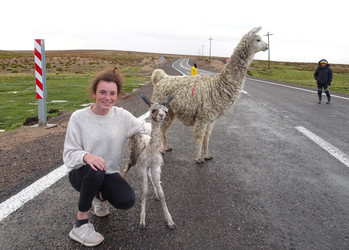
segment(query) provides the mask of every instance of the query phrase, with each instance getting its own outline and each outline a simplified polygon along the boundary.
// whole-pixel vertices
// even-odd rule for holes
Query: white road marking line
[[[313,133],[305,128],[301,126],[296,126],[295,128],[318,145],[329,153],[341,162],[348,167],[349,167],[349,156],[344,153],[337,148],[332,145]]]
[[[307,92],[316,93],[318,92],[315,90],[310,90],[296,87],[280,84],[267,81],[257,79],[247,78],[248,80],[261,82],[266,83],[273,85],[289,88],[303,91]],[[349,100],[349,98],[335,95],[331,94],[331,97],[339,98],[340,99]]]
[[[201,69],[197,69],[199,76],[200,74],[207,75],[213,75],[218,74],[214,72]],[[189,64],[189,59],[186,60],[187,68],[190,72],[191,70],[191,66]]]
[[[16,211],[26,203],[31,200],[62,178],[67,174],[67,168],[63,163],[63,165],[49,173],[15,195],[0,204],[0,223],[4,219],[11,214]],[[149,116],[150,112],[149,111],[144,114],[137,119],[145,120]]]
[[[10,198],[0,204],[0,222],[9,215],[17,210],[26,203],[41,193],[47,188],[59,180],[67,174],[67,170],[65,165],[61,166],[40,179]]]
[[[180,59],[176,61],[172,64],[172,68],[173,68],[178,71],[183,75],[185,75],[185,73],[184,73],[175,67],[174,64],[180,60],[182,59]]]
[[[241,90],[242,93],[248,95],[248,92],[244,90]]]

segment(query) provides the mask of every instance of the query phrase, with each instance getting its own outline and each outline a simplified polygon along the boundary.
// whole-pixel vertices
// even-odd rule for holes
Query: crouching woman
[[[80,192],[78,204],[77,220],[69,234],[70,238],[86,246],[94,246],[100,244],[104,239],[100,233],[96,232],[93,226],[88,220],[88,212],[93,204],[94,214],[99,217],[103,217],[109,215],[109,204],[118,209],[129,209],[135,204],[135,195],[133,190],[130,186],[120,175],[119,163],[123,145],[129,137],[137,133],[145,133],[150,135],[151,129],[151,124],[142,122],[126,110],[114,106],[121,91],[122,87],[122,81],[120,76],[115,69],[100,73],[94,80],[90,90],[96,102],[91,106],[74,112],[71,117],[68,126],[64,145],[63,160],[65,165],[70,169],[69,176],[69,180],[74,189]]]

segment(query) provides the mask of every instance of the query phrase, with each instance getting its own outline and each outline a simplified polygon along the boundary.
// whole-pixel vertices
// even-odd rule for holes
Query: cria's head
[[[175,96],[171,96],[161,104],[157,103],[152,103],[146,96],[141,93],[140,94],[140,95],[144,101],[149,107],[150,112],[150,116],[153,121],[157,121],[160,122],[164,120],[168,111],[167,105],[171,102],[174,97]]]

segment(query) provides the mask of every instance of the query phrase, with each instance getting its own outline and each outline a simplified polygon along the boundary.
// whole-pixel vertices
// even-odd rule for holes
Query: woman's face
[[[108,113],[110,109],[114,106],[117,100],[117,87],[116,83],[112,82],[109,82],[102,80],[98,83],[97,87],[96,92],[95,94],[94,92],[95,104],[92,109],[97,115],[104,115]]]

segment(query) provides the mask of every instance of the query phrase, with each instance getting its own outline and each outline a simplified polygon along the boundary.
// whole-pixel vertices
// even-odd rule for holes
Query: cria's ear
[[[163,106],[167,106],[172,100],[175,96],[176,95],[172,95],[170,96],[169,96],[167,100],[162,103]]]
[[[144,95],[141,93],[139,94],[146,104],[148,104],[149,108],[152,104],[151,101]]]

